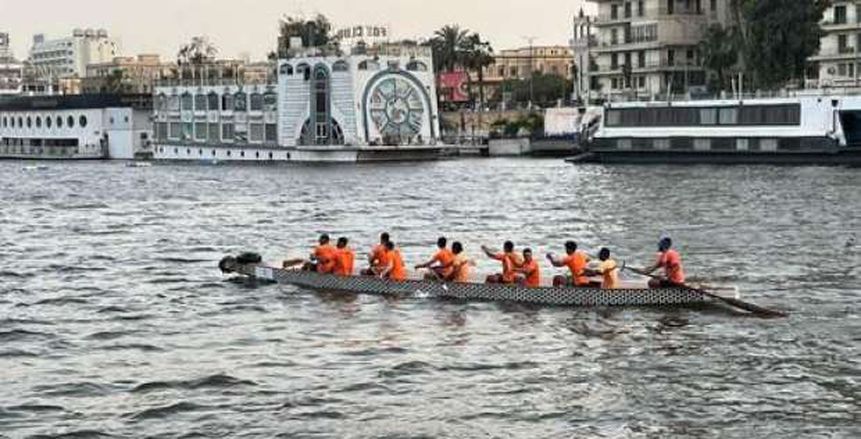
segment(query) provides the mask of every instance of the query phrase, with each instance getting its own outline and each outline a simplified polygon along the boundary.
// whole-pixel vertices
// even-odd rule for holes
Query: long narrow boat
[[[255,279],[291,285],[314,290],[386,296],[413,296],[472,301],[508,302],[549,306],[574,307],[620,306],[678,306],[695,305],[712,302],[708,296],[697,290],[686,288],[666,288],[662,289],[634,288],[617,289],[548,287],[528,288],[523,286],[476,283],[446,283],[422,280],[411,280],[396,282],[368,276],[356,276],[342,277],[311,272],[277,268],[261,263],[243,264],[228,256],[218,265],[224,273],[235,273]]]

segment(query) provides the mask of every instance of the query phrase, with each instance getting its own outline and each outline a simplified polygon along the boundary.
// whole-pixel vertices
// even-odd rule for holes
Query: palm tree
[[[462,62],[467,71],[467,78],[469,83],[469,90],[472,91],[471,77],[469,72],[474,71],[477,73],[479,86],[479,102],[480,108],[484,107],[485,100],[484,85],[484,69],[490,65],[494,64],[495,60],[492,47],[489,42],[483,41],[478,33],[473,33],[465,39],[461,48],[462,54]]]
[[[434,33],[434,37],[431,40],[431,46],[433,51],[434,61],[436,71],[453,71],[458,66],[463,66],[463,48],[469,34],[468,30],[462,29],[457,25],[446,25]]]
[[[218,50],[210,41],[206,36],[196,36],[187,44],[181,46],[177,54],[177,65],[200,65],[214,60]]]

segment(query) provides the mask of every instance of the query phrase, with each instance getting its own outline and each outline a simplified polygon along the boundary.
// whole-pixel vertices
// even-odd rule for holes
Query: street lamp
[[[523,36],[522,38],[528,42],[529,46],[529,82],[530,92],[529,109],[531,110],[533,105],[534,99],[534,42],[537,38],[533,36]]]

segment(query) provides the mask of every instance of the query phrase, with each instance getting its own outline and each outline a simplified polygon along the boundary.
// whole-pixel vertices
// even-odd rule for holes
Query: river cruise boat
[[[443,148],[440,139],[439,118],[431,52],[427,47],[379,46],[345,55],[304,52],[272,64],[275,79],[257,84],[239,84],[232,81],[201,79],[199,75],[190,80],[164,82],[155,88],[154,138],[154,155],[156,160],[253,163],[268,162],[347,162],[438,159]]]
[[[606,104],[599,126],[588,137],[584,154],[571,158],[568,162],[631,163],[777,164],[822,165],[861,164],[861,96],[804,96],[800,97],[739,100],[713,100],[673,102],[631,102]]]

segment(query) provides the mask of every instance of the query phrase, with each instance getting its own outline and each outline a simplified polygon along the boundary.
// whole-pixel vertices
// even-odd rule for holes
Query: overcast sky
[[[220,56],[235,57],[247,52],[252,58],[261,58],[272,48],[277,31],[277,19],[283,14],[313,14],[318,12],[328,16],[337,27],[359,24],[377,24],[390,26],[394,38],[414,38],[427,36],[442,25],[456,23],[482,34],[497,50],[527,45],[524,36],[536,37],[536,44],[567,44],[571,32],[570,20],[586,0],[255,0],[62,0],[40,1],[0,0],[0,32],[10,32],[14,53],[20,58],[25,57],[35,33],[44,33],[49,38],[70,35],[73,28],[104,28],[121,42],[123,54],[156,53],[173,57],[178,46],[196,35],[207,35],[220,50]]]

